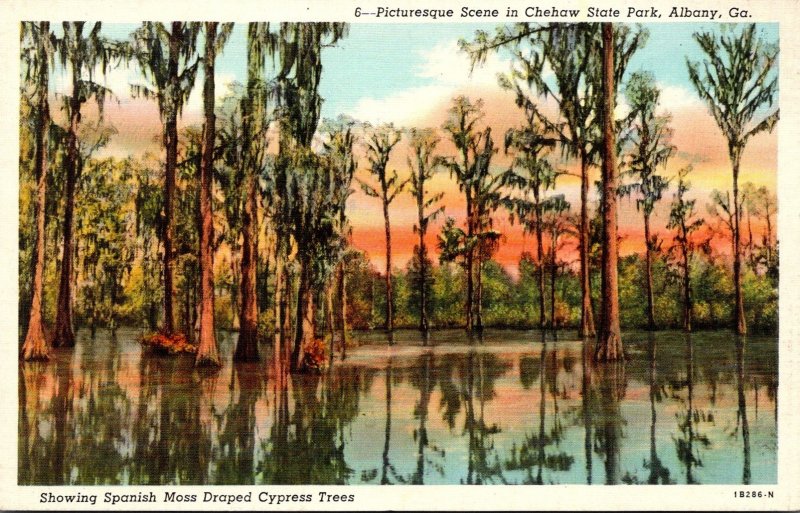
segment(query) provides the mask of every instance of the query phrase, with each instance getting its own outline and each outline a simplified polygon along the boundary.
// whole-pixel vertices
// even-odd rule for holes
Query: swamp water
[[[624,334],[629,360],[624,364],[591,365],[582,341],[542,341],[538,331],[488,331],[480,342],[467,343],[463,331],[433,332],[428,346],[422,348],[418,332],[398,331],[390,348],[379,333],[353,334],[360,347],[349,349],[347,359],[320,375],[277,378],[266,347],[260,364],[231,364],[235,334],[219,334],[220,352],[227,358],[220,372],[210,374],[194,371],[192,358],[143,355],[137,330],[121,329],[114,335],[100,330],[94,340],[81,330],[75,350],[54,350],[50,362],[19,364],[19,484],[470,484],[775,483],[777,479],[777,339],[751,336],[739,347],[729,332]]]

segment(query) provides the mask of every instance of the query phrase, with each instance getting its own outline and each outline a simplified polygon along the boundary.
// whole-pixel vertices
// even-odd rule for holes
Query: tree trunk
[[[545,300],[544,251],[543,244],[541,205],[539,201],[538,189],[535,193],[536,199],[535,213],[537,252],[537,256],[538,276],[537,274],[539,297],[539,328],[543,330],[546,327]]]
[[[748,240],[748,256],[749,262],[754,273],[756,272],[756,267],[754,251],[754,247],[752,227],[751,220],[751,210],[748,206],[747,211],[747,218]]]
[[[263,58],[260,52],[260,44],[256,43],[258,37],[256,24],[251,23],[248,28],[247,81],[247,90],[243,108],[242,133],[245,141],[244,172],[244,190],[242,224],[242,235],[243,247],[241,267],[241,295],[239,336],[234,356],[236,361],[254,361],[258,359],[258,297],[257,293],[258,229],[258,207],[257,203],[258,185],[258,167],[257,156],[259,152],[257,139],[264,122],[262,103],[263,96],[258,87],[260,78]]]
[[[302,366],[305,347],[312,341],[314,334],[313,295],[310,281],[311,275],[310,262],[301,261],[300,282],[297,297],[297,312],[295,340],[290,367],[291,372],[303,371]]]
[[[97,319],[97,299],[95,291],[91,291],[90,310],[89,320],[90,334],[92,340],[96,339]]]
[[[647,329],[653,332],[656,328],[654,314],[654,300],[653,283],[652,260],[652,246],[650,230],[650,214],[644,214],[644,228],[646,248],[645,259],[645,272],[646,284],[647,306]]]
[[[174,331],[174,316],[173,305],[174,287],[173,276],[174,254],[173,249],[174,201],[176,182],[177,153],[178,149],[177,112],[172,104],[174,99],[170,98],[165,114],[164,134],[165,156],[165,188],[164,211],[164,253],[163,257],[164,289],[164,318],[163,331],[170,336]],[[168,64],[168,79],[171,84],[172,94],[177,94],[178,68],[179,51],[180,43],[179,38],[180,26],[179,22],[173,22],[172,30],[170,34]]]
[[[49,62],[45,48],[41,43],[37,56],[39,68],[37,91],[37,102],[35,144],[35,174],[37,181],[36,225],[35,263],[32,296],[27,332],[20,354],[24,360],[48,360],[49,347],[46,339],[42,312],[43,296],[43,277],[45,261],[45,247],[46,193],[48,166],[48,148],[50,117],[48,99]],[[39,23],[40,38],[49,33],[49,22]]]
[[[251,170],[246,170],[247,175],[245,179],[245,199],[242,220],[242,235],[243,239],[241,269],[241,295],[239,336],[234,357],[237,361],[252,361],[258,359],[257,338],[257,314],[256,273],[256,239],[255,230],[257,209],[256,194],[256,178]]]
[[[769,269],[771,265],[772,259],[772,228],[770,214],[770,206],[768,202],[770,200],[765,200],[765,214],[767,233],[766,254],[767,268]]]
[[[595,335],[595,328],[591,294],[591,272],[589,262],[590,241],[588,211],[589,169],[589,159],[584,148],[581,148],[581,196],[580,219],[580,242],[579,246],[580,260],[580,273],[582,298],[581,303],[581,323],[579,331],[579,337],[590,337]]]
[[[603,47],[603,100],[602,104],[603,142],[603,167],[602,171],[603,185],[603,260],[601,296],[602,300],[602,323],[595,356],[597,361],[611,361],[624,359],[619,320],[618,276],[617,263],[618,255],[616,198],[617,192],[617,177],[615,133],[614,120],[615,89],[614,78],[614,38],[612,23],[602,23]]]
[[[335,327],[333,311],[334,310],[333,303],[333,284],[326,285],[325,296],[326,306],[325,304],[326,323],[328,328],[330,340],[329,355],[329,363],[332,367],[334,359],[335,331]]]
[[[207,22],[206,27],[206,36],[204,70],[204,109],[205,121],[200,171],[200,180],[199,203],[201,224],[199,238],[200,296],[200,327],[196,365],[220,366],[220,363],[215,335],[214,286],[213,252],[212,245],[214,236],[213,227],[212,195],[215,134],[215,116],[214,112],[215,94],[214,66],[215,62],[215,45],[217,29],[217,22]]]
[[[686,236],[685,231],[684,232],[684,241],[682,246],[683,260],[683,330],[690,333],[692,329],[692,307],[690,291],[690,267]]]
[[[550,266],[551,272],[550,281],[551,279],[550,288],[550,327],[554,334],[557,328],[556,323],[556,290],[557,268],[557,248],[558,238],[555,229],[554,229],[551,236],[551,249]]]
[[[281,320],[283,277],[283,258],[280,253],[280,248],[276,244],[275,263],[275,281],[274,302],[273,306],[274,312],[274,345],[273,349],[274,357],[278,358],[282,356],[283,348],[285,344],[283,336]]]
[[[69,100],[70,123],[67,138],[67,156],[65,164],[66,181],[65,186],[65,205],[63,223],[63,247],[54,339],[53,346],[58,347],[73,347],[75,343],[74,327],[72,315],[72,282],[74,266],[73,225],[77,176],[80,158],[78,146],[77,134],[81,116],[81,100],[78,94],[80,83],[80,67],[73,63],[72,69],[73,77],[73,93]]]
[[[175,173],[177,154],[177,123],[174,117],[166,122],[165,136],[166,154],[165,179],[165,212],[163,269],[164,277],[164,312],[163,331],[168,334],[172,334],[174,330],[173,298],[174,294],[173,271],[173,246],[172,242],[173,230],[173,205],[175,190]]]
[[[340,262],[338,272],[338,287],[340,299],[340,310],[339,314],[340,318],[340,332],[341,354],[341,358],[343,361],[346,357],[346,349],[348,342],[347,320],[346,316],[347,308],[346,275],[344,262]]]
[[[258,258],[257,261],[256,271],[257,285],[257,308],[259,312],[265,312],[269,310],[268,294],[270,266],[270,255],[268,249],[263,258]],[[268,234],[264,233],[264,237],[266,238]]]
[[[420,162],[418,179],[419,189],[417,196],[418,222],[419,226],[418,233],[419,237],[418,246],[418,252],[420,299],[420,313],[419,328],[423,335],[423,344],[427,343],[426,342],[429,329],[427,314],[427,261],[427,250],[424,239],[427,229],[424,212],[424,192],[425,176]]]
[[[188,276],[190,276],[190,271],[184,268],[185,274],[183,293],[182,325],[181,323],[183,332],[186,336],[188,340],[193,340],[191,330],[192,330],[191,319],[191,285],[189,282]]]
[[[283,268],[282,291],[280,305],[280,315],[279,319],[280,325],[280,335],[283,346],[283,358],[288,361],[290,356],[290,338],[292,330],[291,306],[293,303],[293,289],[291,276],[284,260]]]
[[[393,303],[392,278],[391,239],[388,204],[384,195],[383,204],[383,212],[385,224],[386,258],[386,273],[385,277],[386,291],[386,314],[385,327],[387,332],[391,333],[393,330]]]
[[[427,282],[428,278],[427,257],[427,252],[424,243],[424,236],[421,232],[420,237],[419,266],[420,264],[420,330],[423,334],[423,338],[429,331],[429,324],[427,310],[428,297],[427,296]]]
[[[733,191],[734,207],[733,240],[734,258],[733,265],[735,296],[735,301],[734,320],[736,333],[742,335],[747,333],[743,301],[741,267],[740,217],[738,180],[740,163],[740,155],[738,150],[733,150]]]
[[[474,303],[475,311],[475,328],[478,333],[482,333],[483,329],[482,312],[482,294],[483,292],[482,281],[483,259],[481,251],[479,247],[478,251],[476,269],[476,276],[475,299]]]
[[[473,208],[471,196],[467,192],[467,242],[470,245],[466,253],[466,277],[467,283],[465,311],[466,309],[466,331],[471,332],[473,328],[473,301],[474,297],[473,282],[474,260],[474,250],[471,245],[474,234],[473,225]]]

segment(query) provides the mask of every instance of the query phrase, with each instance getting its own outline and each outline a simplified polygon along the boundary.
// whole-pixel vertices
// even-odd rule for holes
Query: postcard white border
[[[40,492],[129,493],[170,490],[199,494],[212,488],[215,493],[277,492],[284,493],[315,493],[322,492],[356,494],[355,503],[293,503],[275,507],[259,503],[212,506],[198,502],[187,505],[187,509],[300,509],[363,510],[367,509],[576,510],[605,509],[634,510],[749,510],[795,510],[800,508],[800,459],[799,426],[800,362],[800,188],[800,3],[794,0],[696,1],[598,1],[548,0],[495,2],[488,0],[443,1],[439,0],[317,1],[276,2],[248,0],[203,2],[188,0],[5,0],[0,7],[0,137],[0,314],[0,378],[4,392],[0,407],[0,509],[47,509],[53,505],[39,504]],[[18,161],[19,21],[46,19],[55,21],[81,19],[115,22],[182,19],[229,21],[345,21],[353,23],[437,23],[441,21],[354,19],[355,7],[449,7],[457,11],[462,5],[474,8],[498,8],[502,14],[507,6],[523,11],[528,6],[568,8],[607,7],[656,7],[666,12],[671,6],[718,9],[725,14],[732,7],[749,10],[752,17],[744,21],[778,22],[780,26],[780,95],[781,119],[778,125],[778,230],[780,245],[780,360],[779,367],[778,484],[753,486],[734,485],[616,486],[555,485],[547,486],[339,486],[289,486],[55,487],[17,486],[17,399]],[[116,505],[116,509],[163,510],[172,506],[161,502]],[[733,497],[736,490],[774,491],[774,498],[748,499]],[[522,20],[496,19],[454,19],[447,22],[507,22]],[[91,509],[108,509],[101,501]],[[85,502],[76,507],[87,510]]]

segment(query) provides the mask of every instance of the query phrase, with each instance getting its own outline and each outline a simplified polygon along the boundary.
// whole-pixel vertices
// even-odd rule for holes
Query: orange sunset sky
[[[482,126],[490,126],[499,151],[492,163],[497,173],[507,168],[510,160],[502,151],[502,137],[508,128],[520,125],[521,117],[511,95],[497,86],[497,75],[510,69],[507,54],[490,55],[485,64],[471,72],[468,58],[457,49],[458,38],[471,38],[477,28],[493,31],[494,25],[451,24],[429,25],[388,25],[354,24],[347,39],[323,52],[323,76],[320,88],[324,100],[323,117],[332,118],[342,113],[369,123],[393,122],[397,127],[442,127],[451,99],[460,93],[484,102]],[[719,30],[719,25],[705,24],[644,25],[650,32],[650,39],[629,64],[628,73],[640,70],[652,71],[662,91],[661,110],[671,113],[676,154],[660,172],[669,177],[688,164],[693,164],[691,196],[698,199],[697,212],[705,216],[711,190],[730,190],[731,174],[725,139],[688,81],[685,59],[698,60],[703,58],[691,36],[698,29]],[[142,83],[138,68],[115,70],[105,79],[120,101],[106,106],[106,120],[119,131],[99,156],[142,155],[146,150],[160,156],[158,111],[154,102],[129,97],[129,83]],[[353,244],[366,251],[379,270],[385,266],[383,220],[380,202],[357,190],[348,202],[348,213],[353,226]],[[749,182],[775,190],[779,125],[773,133],[759,135],[750,141],[743,157],[740,185]],[[416,239],[411,227],[416,222],[416,207],[410,194],[401,194],[390,207],[394,262],[397,267],[406,266]],[[217,96],[223,97],[232,81],[241,81],[245,73],[245,29],[238,25],[217,67]],[[522,251],[534,251],[533,238],[508,222],[508,213],[500,209],[494,216],[495,226],[503,232],[505,238],[495,258],[513,273]],[[643,251],[642,222],[633,200],[622,199],[620,205],[621,254]],[[430,185],[431,192],[443,191],[446,214],[464,222],[464,201],[454,181],[442,169]],[[202,72],[180,122],[185,126],[201,123],[200,100]],[[555,193],[563,193],[575,211],[579,204],[578,177],[561,177]],[[408,148],[404,140],[395,148],[389,165],[403,177],[408,176]],[[670,188],[656,209],[653,228],[664,238],[668,207],[674,191]],[[112,37],[125,38],[136,26],[127,25],[104,25],[103,31]],[[68,91],[69,74],[58,70],[53,74],[56,92]],[[777,24],[761,25],[762,36],[777,43]],[[558,151],[553,156],[555,165],[577,173],[576,163],[560,160]],[[357,178],[370,182],[366,159],[360,158]],[[443,216],[429,230],[429,244],[433,249]],[[442,136],[439,153],[453,156],[453,146]],[[618,113],[626,111],[623,96],[619,96]],[[599,178],[599,170],[594,169],[592,180]],[[542,107],[552,112],[552,104]]]

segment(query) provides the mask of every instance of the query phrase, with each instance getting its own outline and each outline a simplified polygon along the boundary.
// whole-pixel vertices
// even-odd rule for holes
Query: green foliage
[[[424,260],[420,261],[420,255],[419,246],[415,246],[415,251],[407,266],[406,273],[408,280],[408,297],[409,303],[408,307],[409,311],[413,313],[414,319],[419,320],[420,315],[421,297],[423,288],[428,299],[426,307],[430,317],[430,299],[433,294],[433,287],[435,280],[432,274],[434,268],[433,263],[425,253]],[[398,303],[403,304],[400,300],[398,295]],[[395,321],[401,323],[400,318]],[[425,265],[420,265],[422,261]],[[399,289],[396,294],[400,294]]]
[[[492,260],[483,263],[483,311],[485,325],[491,327],[533,328],[538,326],[538,293],[536,263],[526,252],[520,259],[518,276],[512,276],[505,267]],[[717,329],[728,326],[732,310],[733,285],[729,266],[725,261],[710,259],[702,254],[692,256],[693,324],[700,329]],[[348,263],[348,319],[354,329],[366,329],[383,325],[385,300],[384,281],[371,264],[362,255]],[[430,322],[432,328],[462,327],[464,316],[465,272],[461,266],[447,262],[431,267],[430,296]],[[682,325],[682,294],[679,270],[673,267],[667,255],[660,252],[653,261],[653,274],[656,322],[658,327],[679,329]],[[631,254],[620,259],[619,282],[621,324],[624,329],[643,329],[647,327],[646,303],[642,298],[645,282],[643,255]],[[777,328],[777,282],[748,270],[744,282],[746,309],[754,330],[760,332],[774,332]],[[416,264],[412,259],[405,270],[394,272],[396,327],[417,328],[419,319],[418,292],[411,284],[416,277]],[[563,328],[575,328],[579,325],[581,295],[579,278],[575,270],[568,268],[560,270],[556,279],[556,314]],[[546,296],[546,312],[550,312],[549,275]]]
[[[694,292],[693,301],[694,324],[698,327],[703,328],[729,326],[733,308],[733,281],[732,274],[728,266],[719,265],[708,259],[695,257],[692,264],[691,284]]]
[[[438,327],[448,327],[461,326],[463,322],[463,316],[464,310],[463,299],[465,292],[465,273],[461,267],[453,264],[442,264],[432,270],[433,279],[431,303],[431,317],[432,325]]]
[[[778,324],[778,287],[777,280],[754,273],[750,269],[743,275],[743,293],[748,325],[751,329],[757,332],[774,332]]]
[[[123,303],[122,286],[124,275],[130,273],[135,251],[135,216],[130,198],[134,190],[130,160],[120,161],[111,158],[102,160],[92,160],[81,175],[77,201],[82,207],[76,211],[75,233],[84,279],[79,285],[77,314],[90,326],[114,324],[115,311]]]
[[[347,291],[348,303],[347,320],[349,325],[356,329],[366,329],[381,325],[383,320],[378,318],[384,310],[379,308],[375,303],[384,299],[382,294],[383,280],[363,252],[355,252],[353,256],[345,261],[345,270],[347,278]]]
[[[486,325],[525,326],[528,322],[528,318],[525,314],[526,304],[519,300],[519,291],[515,289],[513,279],[503,266],[492,260],[483,263],[483,297],[482,295],[484,321]]]

